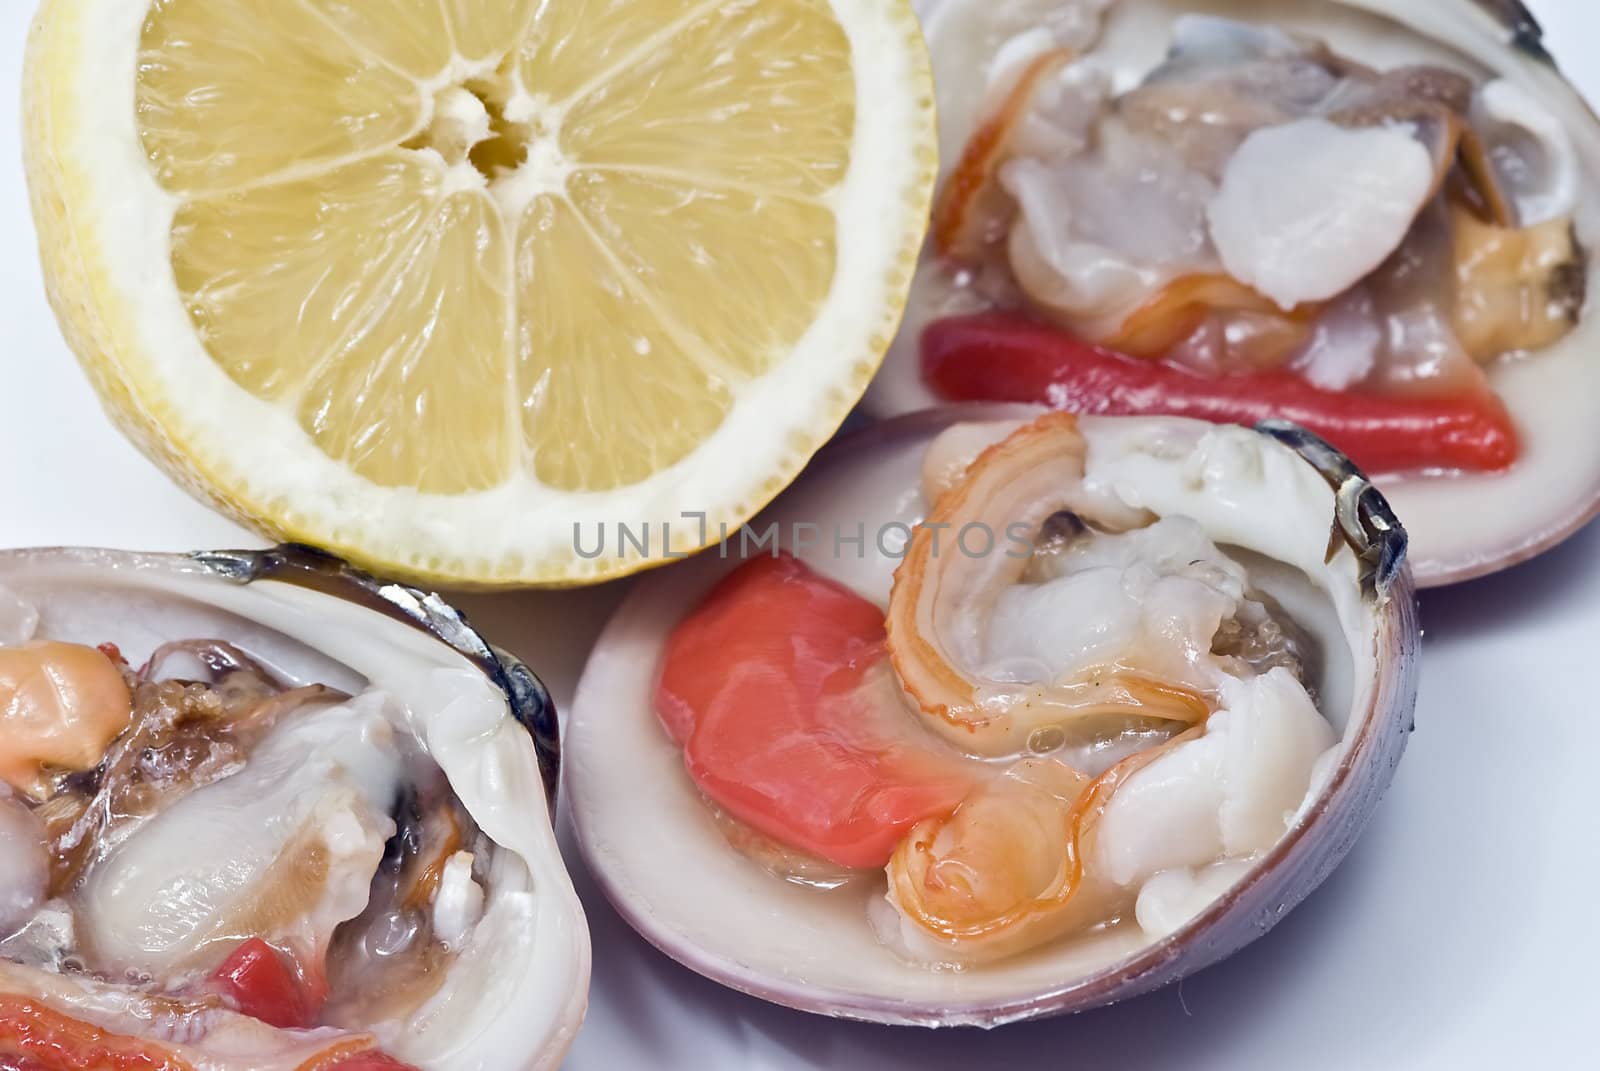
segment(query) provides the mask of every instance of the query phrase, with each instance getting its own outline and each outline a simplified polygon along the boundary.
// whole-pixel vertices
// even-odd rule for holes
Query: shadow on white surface
[[[1552,619],[1565,620],[1591,617],[1596,590],[1600,585],[1600,523],[1596,521],[1554,549],[1529,562],[1487,578],[1426,593],[1422,597],[1422,621],[1429,644],[1468,642],[1525,626],[1538,625],[1548,627]]]

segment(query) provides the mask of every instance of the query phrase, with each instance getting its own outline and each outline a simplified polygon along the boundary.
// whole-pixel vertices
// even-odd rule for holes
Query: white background
[[[655,953],[621,924],[571,857],[596,940],[590,1017],[567,1065],[577,1071],[617,1068],[925,1069],[930,1068],[1440,1068],[1597,1066],[1600,937],[1600,528],[1593,527],[1539,561],[1491,579],[1424,597],[1425,668],[1416,735],[1377,818],[1342,869],[1271,935],[1230,961],[1173,988],[1113,1009],[989,1033],[924,1031],[831,1023],[725,992]],[[18,85],[31,0],[0,0],[0,546],[75,544],[178,550],[259,542],[181,493],[113,431],[58,333],[42,289],[18,152]],[[463,598],[476,623],[539,669],[563,702],[615,592]],[[1600,99],[1600,5],[1591,0],[1534,0],[1553,49],[1592,97]]]

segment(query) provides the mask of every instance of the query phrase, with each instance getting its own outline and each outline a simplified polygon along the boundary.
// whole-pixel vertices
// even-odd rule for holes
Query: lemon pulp
[[[856,103],[850,44],[825,0],[572,0],[544,3],[485,0],[154,0],[142,27],[136,93],[138,136],[159,183],[175,200],[170,267],[204,352],[244,391],[289,411],[321,452],[377,486],[448,495],[488,490],[524,475],[559,491],[596,492],[637,484],[688,456],[723,424],[744,386],[790,354],[829,296],[839,249],[831,195],[849,170]]]

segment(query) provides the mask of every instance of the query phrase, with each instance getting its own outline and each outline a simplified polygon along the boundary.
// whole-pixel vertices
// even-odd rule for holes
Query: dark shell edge
[[[1475,4],[1496,22],[1506,29],[1512,46],[1539,61],[1555,67],[1555,61],[1545,46],[1543,28],[1534,16],[1520,0],[1474,0]]]
[[[1255,430],[1288,446],[1320,474],[1335,491],[1335,512],[1329,550],[1330,561],[1342,542],[1349,545],[1360,563],[1363,589],[1370,596],[1387,600],[1404,565],[1410,538],[1384,496],[1351,460],[1323,438],[1292,422],[1274,419],[1257,423]]]
[[[492,644],[471,627],[464,615],[436,594],[376,578],[332,554],[303,544],[286,544],[263,550],[229,550],[192,553],[189,558],[222,578],[242,585],[267,580],[294,585],[360,605],[409,625],[435,638],[468,660],[505,694],[512,715],[532,736],[551,815],[555,813],[561,756],[559,729],[555,704],[540,678],[521,660]]]

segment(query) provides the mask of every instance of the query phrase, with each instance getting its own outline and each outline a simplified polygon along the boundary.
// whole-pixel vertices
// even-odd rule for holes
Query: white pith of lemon
[[[569,0],[544,4],[474,0],[44,0],[28,50],[25,151],[49,289],[65,332],[120,426],[188,488],[272,536],[314,542],[383,571],[442,584],[577,584],[634,571],[674,553],[690,551],[746,519],[788,483],[857,401],[892,336],[910,279],[937,164],[926,50],[906,0]],[[617,548],[617,525],[653,528],[649,555]]]

